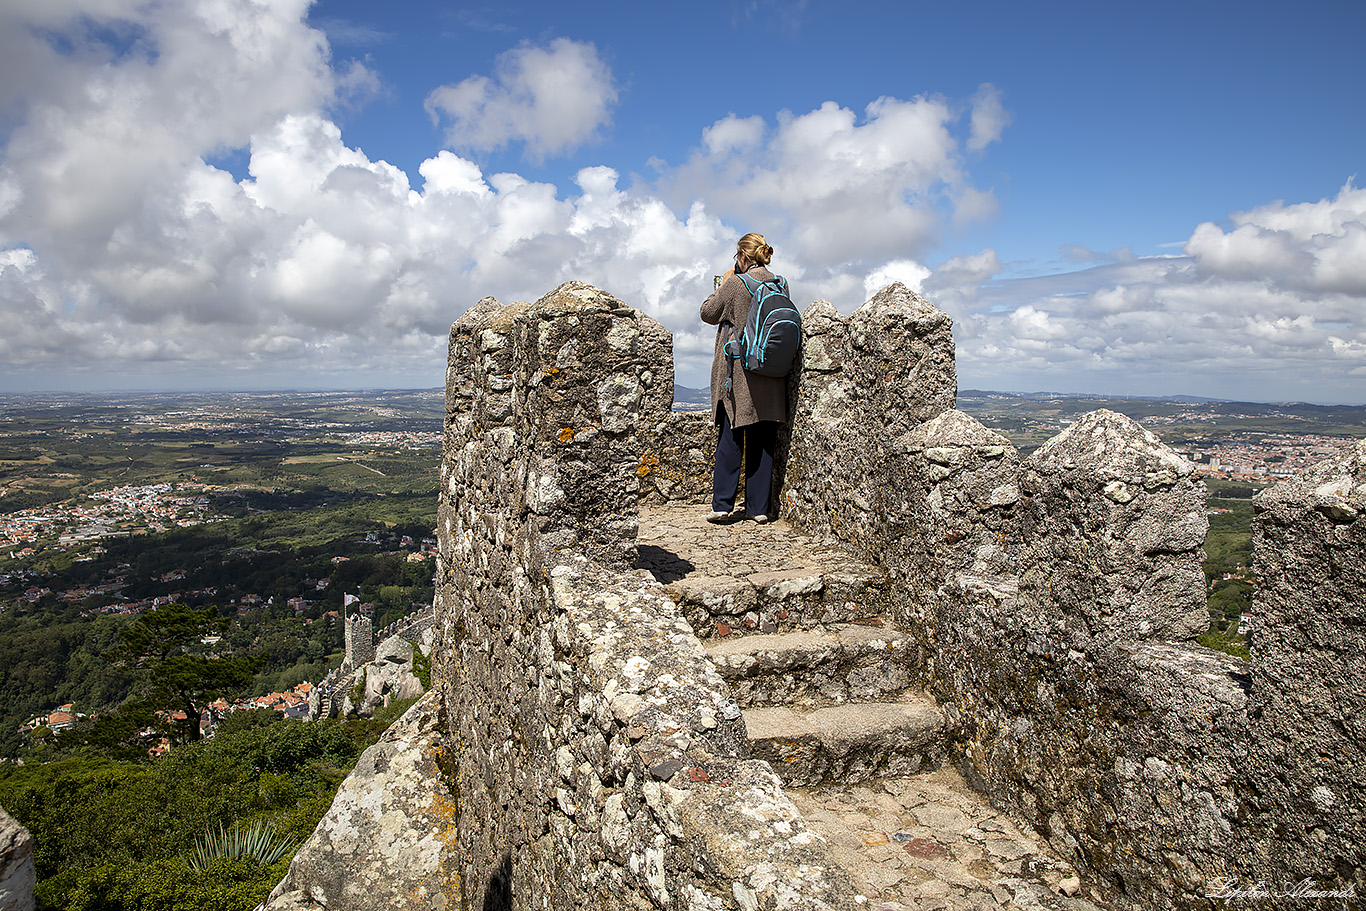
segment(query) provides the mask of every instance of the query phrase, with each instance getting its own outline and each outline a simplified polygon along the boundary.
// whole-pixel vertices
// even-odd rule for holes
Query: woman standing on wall
[[[769,522],[773,463],[779,425],[786,418],[787,378],[764,376],[728,364],[724,347],[728,340],[737,339],[748,318],[752,295],[741,275],[757,281],[770,281],[776,278],[767,268],[774,252],[761,234],[749,233],[739,239],[733,267],[725,273],[718,288],[701,304],[701,320],[718,326],[711,376],[711,412],[718,429],[712,508],[706,520],[717,523],[731,521],[743,454],[746,473],[745,515],[760,523]]]

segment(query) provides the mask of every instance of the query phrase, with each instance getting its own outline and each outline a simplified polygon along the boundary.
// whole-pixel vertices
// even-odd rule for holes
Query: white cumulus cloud
[[[449,119],[446,136],[453,148],[486,151],[500,149],[514,142],[523,142],[528,159],[536,161],[568,152],[591,140],[599,129],[610,123],[611,112],[619,94],[608,66],[603,62],[593,44],[557,37],[545,47],[524,45],[498,56],[493,77],[475,75],[455,84],[441,86],[430,93],[425,104],[434,121]]]
[[[1366,192],[1348,182],[1334,198],[1290,205],[1278,202],[1231,215],[1228,229],[1209,222],[1195,226],[1181,256],[1147,257],[1111,254],[1110,260],[1079,272],[1022,279],[995,277],[991,269],[969,270],[961,257],[940,267],[926,283],[927,293],[948,303],[959,339],[960,376],[973,377],[975,385],[1156,394],[1181,392],[1260,400],[1296,398],[1361,402],[1360,377],[1366,373]]]
[[[916,261],[903,259],[891,261],[873,270],[864,281],[864,289],[866,297],[870,298],[881,289],[894,282],[900,282],[916,292],[921,291],[924,281],[931,275],[931,270]]]
[[[961,378],[975,387],[1201,393],[1269,399],[1311,394],[1359,401],[1366,360],[1366,194],[1351,183],[1318,202],[1270,203],[1193,227],[1180,256],[1077,253],[1078,271],[1024,278],[991,247],[933,265],[934,246],[945,231],[996,211],[995,195],[975,184],[965,162],[1001,137],[1010,117],[990,85],[978,91],[965,122],[962,104],[931,96],[876,99],[859,111],[836,104],[698,124],[696,148],[651,185],[605,164],[583,168],[564,186],[483,169],[459,151],[521,142],[532,159],[576,149],[607,125],[619,90],[593,46],[562,39],[508,51],[491,74],[436,90],[428,106],[452,125],[451,150],[434,150],[412,176],[349,145],[328,111],[379,84],[359,63],[334,64],[324,35],[306,25],[307,0],[194,0],[173,4],[120,0],[25,0],[0,7],[0,113],[8,125],[0,162],[0,380],[87,370],[94,388],[111,388],[116,378],[201,385],[439,385],[443,380],[445,330],[471,304],[489,293],[505,301],[533,299],[568,278],[592,282],[656,316],[673,332],[682,382],[704,384],[714,330],[699,323],[697,309],[745,231],[766,233],[800,305],[824,297],[847,313],[893,279],[918,288],[953,317]],[[218,155],[239,149],[249,157],[245,180],[211,165]]]
[[[973,188],[961,165],[962,141],[953,131],[954,113],[945,100],[923,96],[907,101],[882,96],[866,106],[862,115],[829,101],[806,113],[779,112],[773,125],[756,118],[726,117],[707,128],[695,155],[664,179],[670,200],[698,200],[729,222],[781,239],[777,255],[803,264],[802,273],[819,295],[849,308],[862,302],[863,277],[891,260],[916,259],[933,244],[945,222],[944,213],[961,203],[975,217],[993,211],[991,192]]]
[[[972,100],[972,107],[970,117],[970,133],[967,143],[967,148],[972,151],[981,151],[994,142],[999,141],[1005,128],[1012,121],[1012,116],[1004,106],[1001,93],[996,87],[990,84],[983,84]]]

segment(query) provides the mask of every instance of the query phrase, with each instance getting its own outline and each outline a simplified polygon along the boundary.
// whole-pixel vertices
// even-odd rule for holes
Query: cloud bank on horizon
[[[697,308],[741,233],[761,224],[800,300],[828,299],[846,314],[893,279],[919,290],[953,317],[962,386],[1359,402],[1366,374],[1366,195],[1347,174],[1335,195],[1315,201],[1268,201],[1191,226],[1177,253],[1144,256],[1072,250],[1073,270],[1023,275],[990,246],[942,257],[942,237],[966,226],[990,224],[1003,205],[995,189],[974,180],[973,168],[1008,138],[1014,116],[1001,89],[983,81],[966,97],[880,95],[855,108],[835,102],[698,123],[694,145],[644,179],[607,164],[583,166],[560,184],[482,165],[495,150],[518,150],[529,165],[588,150],[613,130],[623,95],[637,91],[594,43],[562,37],[506,48],[487,73],[430,86],[423,108],[445,140],[410,174],[347,143],[339,116],[383,94],[386,75],[363,60],[334,61],[327,35],[308,23],[309,0],[201,0],[172,4],[116,0],[21,0],[0,13],[0,388],[436,386],[442,382],[446,331],[461,311],[486,294],[507,301],[533,299],[569,278],[591,282],[660,319],[674,333],[680,383],[704,385],[713,331],[698,324]],[[240,149],[248,159],[243,177],[219,162]]]

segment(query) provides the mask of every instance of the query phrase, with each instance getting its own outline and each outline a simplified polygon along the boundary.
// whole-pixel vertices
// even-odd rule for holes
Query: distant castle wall
[[[345,656],[341,671],[342,676],[373,661],[375,656],[375,643],[371,619],[358,613],[346,616],[344,623],[344,636]]]
[[[322,720],[346,716],[348,712],[348,701],[355,686],[367,687],[377,683],[384,675],[371,676],[364,673],[367,666],[394,651],[387,651],[386,643],[394,644],[394,640],[402,640],[427,654],[430,650],[430,635],[435,626],[437,613],[435,599],[432,604],[392,622],[377,632],[373,631],[371,619],[359,614],[348,616],[344,622],[345,656],[341,665],[331,671],[311,690],[308,701],[308,720]],[[358,704],[352,704],[350,710],[369,711]]]
[[[396,636],[412,642],[420,642],[427,631],[434,628],[436,616],[434,603],[392,622],[374,634],[374,641],[381,642]]]

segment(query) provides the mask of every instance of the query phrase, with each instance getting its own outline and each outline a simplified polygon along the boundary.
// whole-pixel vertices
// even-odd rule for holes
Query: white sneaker
[[[765,524],[771,521],[770,517],[765,514],[759,514],[751,517],[756,524]]]
[[[731,512],[719,511],[714,511],[705,516],[707,522],[715,524],[720,524],[728,522],[731,516]]]

